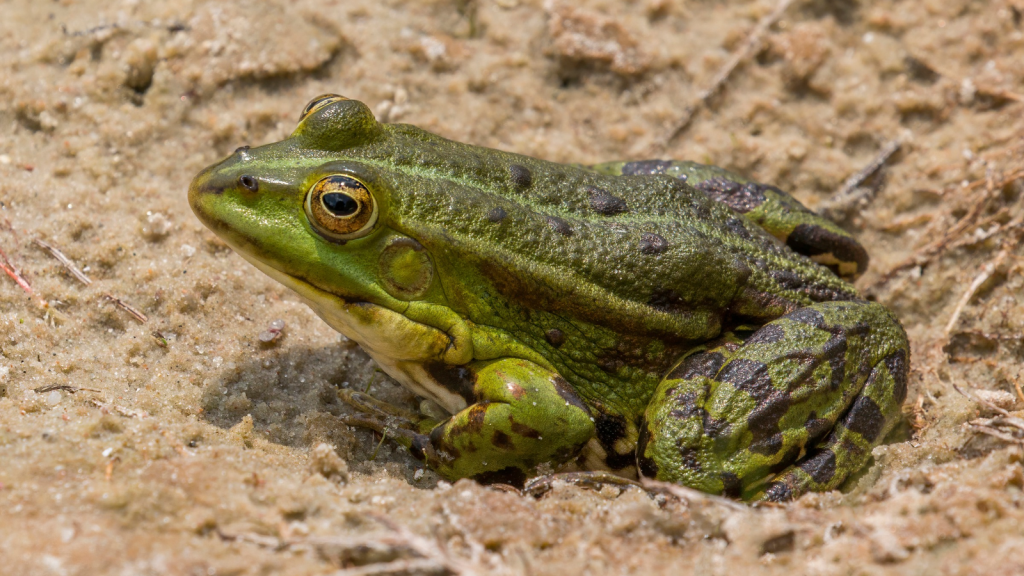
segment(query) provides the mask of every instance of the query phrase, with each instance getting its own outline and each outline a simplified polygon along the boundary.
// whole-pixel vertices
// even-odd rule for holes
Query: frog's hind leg
[[[748,499],[788,500],[806,492],[834,489],[869,460],[871,449],[880,443],[897,420],[906,392],[909,352],[907,337],[896,319],[880,305],[867,302],[826,302],[799,309],[760,328],[740,345],[728,344],[690,357],[661,383],[644,416],[637,453],[642,474],[708,491]]]
[[[641,175],[664,174],[683,180],[703,192],[711,199],[725,204],[740,213],[794,250],[831,269],[838,275],[849,280],[854,279],[866,270],[869,259],[866,250],[847,232],[831,221],[809,210],[789,194],[774,186],[753,182],[737,174],[718,167],[686,161],[648,160],[632,162],[615,162],[595,165],[590,167],[601,173],[615,175]]]

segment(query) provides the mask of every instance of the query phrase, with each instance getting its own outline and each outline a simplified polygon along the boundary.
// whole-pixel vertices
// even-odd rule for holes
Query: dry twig
[[[1008,254],[1008,250],[1005,248],[997,254],[997,256],[982,266],[980,271],[974,280],[963,294],[957,304],[947,324],[944,329],[944,336],[948,339],[951,331],[955,326],[963,309],[978,290],[1002,264]]]
[[[84,388],[67,385],[56,385],[48,385],[33,389],[33,392],[38,393],[45,393],[56,390],[65,391],[72,394],[82,391],[95,392],[99,394],[100,390],[88,388]]]
[[[105,294],[103,298],[111,302],[134,317],[141,323],[145,323],[148,321],[148,317],[144,314],[128,304],[119,298],[109,294]]]
[[[761,19],[748,36],[742,47],[734,53],[730,59],[717,74],[709,87],[701,91],[697,96],[685,109],[675,127],[664,140],[662,147],[669,145],[687,129],[697,111],[713,96],[719,91],[737,67],[754,53],[760,45],[763,37],[767,30],[779,19],[792,3],[794,0],[780,0],[773,11]]]
[[[698,502],[706,504],[712,504],[726,508],[735,511],[751,511],[750,507],[744,505],[729,499],[723,497],[705,493],[695,489],[671,483],[653,480],[646,478],[640,480],[643,487],[652,492],[663,493],[668,494],[687,502]]]
[[[0,249],[0,268],[34,300],[39,308],[44,309],[49,309],[49,303],[35,292],[29,283],[12,263],[4,252]]]
[[[30,284],[24,278],[17,269],[10,261],[5,253],[0,249],[0,266],[9,277],[13,280],[24,290],[31,295],[35,294]]]
[[[1024,420],[974,394],[969,394],[954,384],[954,389],[963,396],[996,412],[999,416],[991,418],[979,418],[968,422],[967,426],[976,432],[988,435],[1004,441],[1024,445],[1024,436],[1018,436],[1014,433],[1024,433]]]
[[[1024,169],[1019,169],[997,181],[994,181],[991,176],[971,182],[966,187],[966,191],[973,191],[985,186],[979,198],[972,198],[970,210],[961,218],[938,239],[919,249],[912,255],[883,274],[879,278],[867,291],[872,291],[892,280],[897,274],[907,269],[926,264],[951,247],[956,246],[959,239],[970,227],[977,224],[977,219],[988,205],[990,200],[997,196],[996,191],[1000,189],[1007,184],[1024,176]],[[1021,218],[1016,218],[1005,226],[1000,227],[999,232],[1018,228],[1022,222]]]
[[[85,274],[68,258],[58,249],[40,239],[34,239],[33,243],[46,250],[66,268],[72,276],[80,282],[87,286],[92,285],[92,280]]]
[[[819,208],[819,213],[834,220],[843,220],[851,209],[861,201],[871,201],[874,197],[877,191],[870,188],[864,189],[860,188],[862,184],[878,172],[902,146],[901,140],[895,139],[887,143],[869,164],[849,177],[830,199]]]

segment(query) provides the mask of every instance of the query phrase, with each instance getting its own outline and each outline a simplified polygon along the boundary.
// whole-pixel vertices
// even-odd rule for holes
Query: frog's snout
[[[217,164],[206,168],[194,177],[188,189],[188,201],[193,211],[199,219],[209,226],[213,220],[213,208],[219,197],[232,185],[232,181],[227,181],[217,169],[221,166]]]

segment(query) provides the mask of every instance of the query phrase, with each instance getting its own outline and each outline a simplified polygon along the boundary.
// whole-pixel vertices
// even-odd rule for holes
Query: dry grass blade
[[[67,385],[48,385],[33,389],[33,392],[38,393],[47,393],[56,390],[68,392],[72,394],[82,391],[95,392],[99,394],[100,390],[88,388],[84,388]]]
[[[137,409],[131,409],[112,404],[105,403],[99,400],[92,400],[92,404],[105,413],[115,412],[126,418],[136,418],[143,419],[149,416],[145,410]]]
[[[862,200],[869,201],[874,198],[876,190],[871,189],[859,190],[862,184],[877,173],[892,157],[902,146],[902,142],[897,139],[887,143],[869,164],[849,177],[837,191],[818,209],[819,213],[833,220],[842,220]]]
[[[331,573],[330,576],[446,576],[454,573],[430,559],[416,559],[414,560],[398,560],[392,562],[344,569]]]
[[[870,163],[862,169],[849,177],[835,195],[837,197],[842,197],[850,194],[852,190],[859,186],[884,166],[887,161],[903,146],[901,140],[892,140],[883,147],[882,149]]]
[[[21,274],[17,268],[12,264],[4,251],[0,249],[0,266],[7,275],[26,292],[29,294],[39,308],[47,309],[49,306],[48,302],[37,294],[27,280]]]
[[[986,426],[978,424],[969,423],[970,428],[979,433],[985,434],[1007,442],[1013,443],[1024,444],[1024,439],[1015,437],[1011,434]]]
[[[46,250],[66,268],[72,276],[80,282],[87,286],[92,285],[92,280],[85,274],[68,258],[58,249],[40,239],[34,239],[33,243]]]
[[[997,196],[997,192],[1008,184],[1024,176],[1024,169],[1018,169],[1010,174],[1001,178],[997,181],[990,176],[984,179],[975,180],[966,186],[966,191],[974,191],[984,186],[980,193],[967,200],[970,207],[966,214],[962,217],[937,240],[915,251],[913,255],[883,274],[879,278],[867,291],[872,291],[892,280],[896,275],[904,270],[918,266],[924,265],[949,248],[972,226],[976,225],[978,218],[988,206],[990,201]],[[1021,224],[1021,219],[1015,219],[1010,223],[1001,227],[1000,232],[1017,228]]]
[[[984,264],[978,274],[969,286],[964,292],[957,304],[947,324],[944,329],[944,335],[947,340],[952,330],[958,321],[963,309],[978,290],[992,275],[1002,264],[1009,252],[1005,248],[998,253],[996,257]]]
[[[118,307],[125,311],[142,323],[146,323],[148,320],[147,316],[119,298],[109,294],[105,294],[103,298],[110,301]]]
[[[689,126],[696,112],[713,96],[719,91],[740,63],[748,59],[757,50],[766,31],[779,19],[794,0],[780,0],[773,11],[761,19],[748,36],[742,47],[736,51],[715,77],[708,88],[701,91],[697,96],[687,107],[673,129],[664,140],[661,147],[666,147],[682,134]]]
[[[643,487],[652,492],[668,494],[685,501],[690,502],[698,502],[720,506],[735,511],[751,511],[750,507],[744,505],[720,496],[705,493],[695,489],[671,483],[658,481],[644,478],[640,481]]]
[[[952,388],[965,397],[994,411],[1004,416],[1009,416],[1009,412],[1002,408],[982,398],[975,394],[969,394],[954,383]]]
[[[6,254],[0,249],[0,267],[25,291],[30,294],[35,294],[31,286],[20,273],[11,263]]]
[[[1024,444],[1024,437],[1015,436],[1015,431],[1024,433],[1024,419],[1011,415],[1008,411],[993,404],[976,395],[967,393],[954,384],[953,386],[956,391],[968,398],[994,411],[1001,416],[990,418],[978,418],[967,423],[968,427],[976,432],[991,436],[1007,442]]]

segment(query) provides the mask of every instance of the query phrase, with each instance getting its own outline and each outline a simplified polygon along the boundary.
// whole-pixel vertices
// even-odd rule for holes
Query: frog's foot
[[[395,423],[404,423],[406,428],[413,428],[426,419],[424,416],[379,400],[367,394],[345,388],[337,390],[338,397],[353,408],[364,414],[384,420],[389,420]]]
[[[762,327],[738,347],[732,343],[690,357],[663,381],[645,414],[638,446],[638,464],[643,475],[749,500],[789,500],[805,492],[835,489],[869,460],[872,448],[880,443],[900,415],[900,407],[906,395],[909,349],[906,335],[896,319],[878,303],[852,302],[825,302],[797,310]]]
[[[552,489],[555,482],[559,481],[578,486],[597,490],[605,486],[614,486],[623,488],[634,487],[646,490],[639,482],[619,476],[607,471],[579,471],[575,472],[567,472],[543,475],[532,479],[525,484],[522,492],[538,498]]]
[[[542,464],[558,465],[576,456],[595,434],[595,425],[587,406],[558,374],[544,367],[522,359],[500,359],[473,363],[466,367],[476,375],[472,393],[474,402],[443,422],[432,421],[350,390],[339,391],[339,396],[363,414],[342,419],[345,423],[378,431],[410,450],[413,456],[446,479],[472,478],[484,484],[502,483],[519,487]]]

